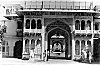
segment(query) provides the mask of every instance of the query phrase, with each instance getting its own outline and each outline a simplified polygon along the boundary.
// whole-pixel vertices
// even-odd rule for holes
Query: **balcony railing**
[[[42,29],[24,29],[24,32],[35,33],[41,33],[42,31]]]
[[[81,2],[67,1],[25,1],[24,4],[23,8],[26,9],[59,9],[72,10],[77,9],[81,10],[82,9],[89,9],[87,10],[93,9],[92,6],[93,8],[93,3],[91,2]]]
[[[100,30],[94,30],[93,32],[96,34],[100,34]]]
[[[75,30],[75,34],[78,34],[76,33],[81,34],[92,34],[94,32],[91,30]]]

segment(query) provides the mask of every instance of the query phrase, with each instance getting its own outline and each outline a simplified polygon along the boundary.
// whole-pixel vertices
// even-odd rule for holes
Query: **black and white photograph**
[[[100,65],[100,0],[0,0],[0,65],[59,65]]]

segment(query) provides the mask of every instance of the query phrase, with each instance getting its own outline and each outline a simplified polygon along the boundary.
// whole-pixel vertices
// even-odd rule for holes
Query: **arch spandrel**
[[[73,18],[44,18],[44,26],[47,26],[52,23],[56,21],[60,21],[63,22],[68,25],[73,24]]]
[[[69,25],[64,22],[59,21],[61,20],[55,20],[57,21],[53,22],[46,27],[46,32],[47,32],[56,27],[58,27],[66,30],[70,32],[71,32],[71,30],[69,26]]]

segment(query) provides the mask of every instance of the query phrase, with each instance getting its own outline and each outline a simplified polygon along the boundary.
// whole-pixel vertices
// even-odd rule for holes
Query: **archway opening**
[[[56,28],[55,28],[50,31],[49,30],[48,37],[48,49],[49,53],[48,58],[57,59],[71,59],[71,45],[70,40],[71,42],[71,37],[69,31],[63,29],[59,27],[58,27]]]

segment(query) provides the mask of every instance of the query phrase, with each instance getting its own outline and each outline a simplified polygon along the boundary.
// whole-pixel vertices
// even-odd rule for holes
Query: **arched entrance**
[[[22,56],[23,43],[22,41],[18,41],[15,43],[14,50],[14,58],[20,58],[21,60]]]
[[[72,46],[71,41],[71,31],[68,25],[62,22],[58,21],[56,22],[54,22],[47,26],[46,32],[47,31],[48,31],[47,35],[47,39],[48,43],[47,41],[48,45],[47,49],[48,51],[48,60],[49,58],[60,59],[71,59],[72,54],[71,47]]]

